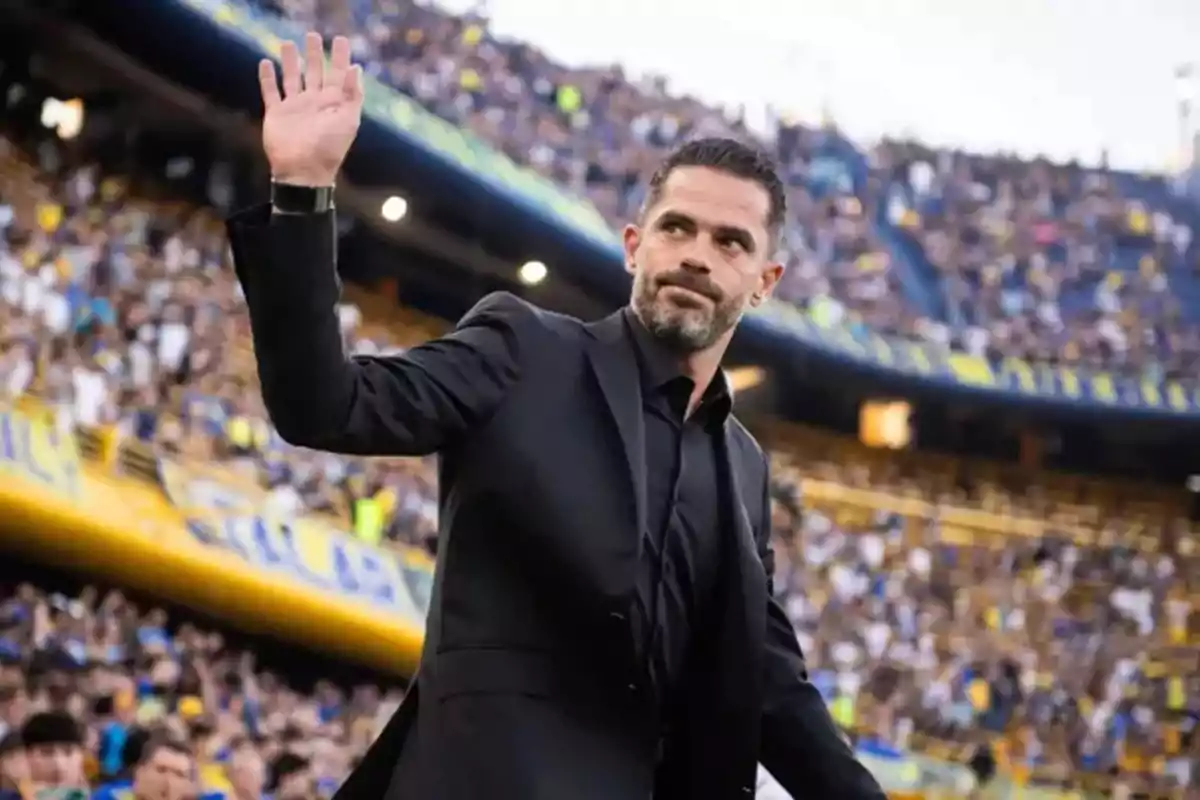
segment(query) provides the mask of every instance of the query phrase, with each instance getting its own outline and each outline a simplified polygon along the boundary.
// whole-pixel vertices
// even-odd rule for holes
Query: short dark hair
[[[769,199],[767,227],[773,238],[781,230],[787,210],[786,192],[775,162],[767,153],[755,147],[731,138],[712,137],[691,140],[679,147],[668,156],[651,176],[643,208],[648,209],[660,201],[664,184],[676,169],[686,167],[706,167],[757,183],[767,192]]]
[[[192,749],[181,740],[165,731],[156,731],[148,736],[137,756],[136,763],[140,765],[149,762],[161,749],[183,755],[190,759],[194,757]]]
[[[51,745],[65,745],[82,746],[84,741],[82,728],[72,715],[56,710],[36,713],[29,717],[22,726],[20,733],[21,739],[27,748]]]
[[[278,755],[270,766],[270,778],[268,782],[269,788],[273,790],[278,789],[280,782],[289,776],[303,771],[309,768],[310,764],[309,760],[290,751],[285,751]]]

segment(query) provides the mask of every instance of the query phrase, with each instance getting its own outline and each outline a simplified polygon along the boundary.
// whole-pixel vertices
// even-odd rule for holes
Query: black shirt
[[[719,567],[720,527],[723,506],[728,504],[719,480],[717,446],[733,402],[723,375],[718,374],[689,418],[686,411],[695,383],[680,372],[676,359],[645,328],[630,309],[626,310],[625,321],[636,351],[640,369],[646,470],[646,524],[638,569],[634,629],[640,657],[647,670],[652,689],[660,702],[668,702],[671,687],[680,677],[693,631],[716,585]]]

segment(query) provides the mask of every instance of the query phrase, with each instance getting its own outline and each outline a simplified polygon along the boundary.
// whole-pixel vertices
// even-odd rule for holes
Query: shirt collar
[[[649,332],[631,308],[627,306],[623,312],[626,327],[634,344],[643,388],[652,391],[661,390],[669,384],[680,379],[688,381],[690,393],[691,380],[682,374],[673,354]],[[703,414],[705,424],[716,427],[723,426],[732,411],[732,395],[724,370],[719,370],[707,388],[696,413]]]

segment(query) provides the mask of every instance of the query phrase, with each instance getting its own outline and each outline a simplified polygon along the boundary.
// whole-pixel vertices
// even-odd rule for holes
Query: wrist
[[[336,181],[336,176],[326,175],[296,171],[272,172],[271,179],[272,184],[280,184],[308,188],[332,188]]]
[[[276,211],[286,214],[321,214],[334,210],[334,189],[333,185],[309,186],[276,180],[271,182],[271,205]]]

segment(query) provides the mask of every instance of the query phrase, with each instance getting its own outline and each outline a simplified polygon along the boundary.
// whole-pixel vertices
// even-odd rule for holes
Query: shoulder
[[[498,291],[487,294],[477,302],[458,324],[458,329],[483,325],[490,326],[501,325],[512,330],[520,337],[553,338],[563,341],[578,339],[583,332],[584,324],[576,318],[542,308],[510,292]]]

